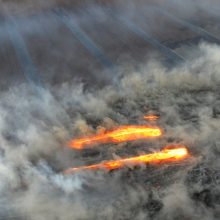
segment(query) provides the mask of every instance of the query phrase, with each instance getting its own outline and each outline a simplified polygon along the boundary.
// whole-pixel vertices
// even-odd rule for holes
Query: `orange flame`
[[[80,150],[81,149],[88,145],[100,143],[117,143],[130,141],[149,138],[158,137],[162,135],[162,133],[161,129],[157,127],[141,126],[122,126],[124,127],[120,127],[115,130],[111,131],[105,133],[83,138],[72,140],[68,143],[68,146],[72,148]]]
[[[144,119],[154,121],[160,118],[158,117],[160,116],[154,115],[146,115],[145,114]]]
[[[113,170],[121,168],[127,166],[131,165],[136,166],[138,165],[150,163],[155,164],[163,162],[170,162],[182,160],[188,157],[189,157],[189,153],[186,147],[184,146],[178,146],[178,148],[174,148],[170,149],[166,148],[162,151],[150,154],[143,155],[135,157],[128,158],[110,161],[108,161],[101,163],[87,166],[83,166],[74,168],[66,169],[68,170],[64,171],[65,174],[69,174],[75,172],[85,170],[96,170],[100,169]]]

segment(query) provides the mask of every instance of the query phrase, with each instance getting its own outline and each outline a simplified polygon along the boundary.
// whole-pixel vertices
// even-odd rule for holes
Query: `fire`
[[[162,133],[161,129],[157,127],[141,126],[123,126],[111,131],[107,132],[103,134],[100,134],[92,136],[73,140],[68,143],[68,146],[75,149],[82,149],[86,146],[99,143],[117,143],[131,141],[141,139],[151,138],[158,137],[162,135]]]
[[[160,118],[158,117],[160,116],[154,115],[146,115],[145,114],[144,119],[154,121]]]
[[[167,162],[165,163],[177,161],[185,159],[189,157],[189,153],[186,147],[184,146],[178,146],[175,148],[171,148],[173,149],[166,148],[159,152],[134,157],[121,159],[117,160],[108,161],[101,163],[87,166],[83,166],[74,168],[66,169],[68,170],[64,171],[65,174],[69,174],[74,172],[86,170],[98,170],[100,169],[113,170],[125,167],[126,166],[138,166],[138,165],[151,163],[152,164],[157,164],[163,162]]]

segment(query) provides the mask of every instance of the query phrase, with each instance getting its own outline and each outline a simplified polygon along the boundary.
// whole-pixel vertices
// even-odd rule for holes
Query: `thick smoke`
[[[24,82],[3,90],[0,95],[0,218],[5,219],[51,220],[58,219],[73,220],[84,219],[114,219],[118,220],[133,219],[168,219],[219,219],[220,193],[220,165],[219,161],[220,147],[220,96],[219,92],[220,80],[220,48],[217,44],[202,41],[197,45],[175,47],[173,51],[182,53],[187,58],[184,62],[169,66],[166,60],[161,60],[161,55],[155,52],[146,56],[140,62],[132,61],[130,53],[116,60],[118,74],[99,68],[97,64],[88,66],[86,73],[91,71],[92,79],[88,84],[80,80],[80,71],[74,65],[65,67],[55,81],[50,79],[61,69],[55,70],[56,63],[48,58],[51,68],[44,72],[46,88],[36,94],[32,87]],[[184,163],[156,166],[145,165],[137,169],[130,167],[109,173],[104,171],[79,173],[65,176],[62,171],[70,167],[96,163],[106,160],[152,152],[173,144],[184,144],[189,148],[192,158]],[[163,128],[164,134],[159,140],[138,141],[130,143],[101,145],[96,148],[79,152],[68,148],[66,144],[71,138],[105,131],[123,124],[157,124]],[[131,3],[125,6],[120,0],[116,5],[117,10],[142,26],[145,30],[158,37],[163,33],[163,38],[179,39],[180,32],[165,30],[162,24],[157,27],[151,25],[156,21],[150,20],[150,27],[143,23],[145,19],[154,15],[144,14],[144,8]],[[88,30],[93,39],[98,35],[95,31],[95,21],[89,13],[93,13],[111,28],[114,23],[104,12],[102,7],[92,5],[86,9],[84,13],[80,10],[76,12],[77,22]],[[123,28],[121,38],[116,40],[101,34],[99,43],[112,58],[117,52],[112,45],[114,40],[119,44],[135,43]],[[181,18],[192,17],[200,10],[206,11],[206,1],[187,1],[190,11],[183,13]],[[19,21],[27,39],[33,37],[31,21]],[[142,117],[148,113],[155,113],[161,116],[157,122],[145,122]],[[50,12],[42,18],[51,18],[46,24],[52,24],[50,29],[59,32],[56,19],[50,17]],[[75,59],[78,55],[70,55],[79,47],[74,44],[72,53],[64,45],[62,50],[68,50],[64,57],[70,60]],[[175,1],[175,4],[161,3],[168,11],[173,7],[179,9],[182,1]],[[59,35],[48,48],[52,50],[53,57],[59,58],[53,43],[62,39]],[[76,61],[83,65],[83,58],[89,62],[89,56],[83,51]],[[100,86],[99,73],[105,82],[114,77],[117,81]],[[35,25],[35,31],[43,40],[46,34],[40,31]],[[142,20],[134,16],[139,9],[143,13]],[[63,36],[68,46],[74,38]],[[67,77],[65,71],[74,73],[75,77]],[[114,37],[120,27],[112,28]],[[37,50],[35,45],[31,43],[32,53]],[[41,19],[40,27],[45,27]],[[134,51],[142,52],[137,47]],[[56,3],[51,1],[51,7]]]
[[[27,219],[131,219],[144,219],[148,218],[163,219],[189,218],[194,219],[218,219],[219,189],[219,132],[220,98],[218,92],[220,82],[219,63],[220,47],[204,43],[193,49],[197,54],[197,58],[178,67],[168,69],[159,63],[151,60],[138,71],[125,72],[117,87],[113,85],[93,92],[83,92],[83,85],[76,85],[74,82],[58,86],[55,92],[56,100],[45,91],[43,99],[31,94],[24,85],[1,94],[1,167],[0,171],[1,179],[1,207],[0,212],[3,218],[8,218],[12,215]],[[118,124],[143,123],[142,116],[152,110],[162,116],[158,123],[165,129],[165,135],[161,140],[148,143],[141,143],[105,146],[101,146],[96,150],[90,152],[78,153],[65,147],[65,142],[70,138],[79,134],[87,134],[94,133],[96,128],[100,130],[112,128]],[[183,165],[179,164],[162,168],[144,167],[140,170],[129,170],[117,171],[110,174],[101,172],[95,173],[91,172],[66,176],[59,172],[68,167],[97,162],[107,159],[112,159],[114,155],[123,156],[160,149],[167,144],[181,143],[188,146],[195,159]]]

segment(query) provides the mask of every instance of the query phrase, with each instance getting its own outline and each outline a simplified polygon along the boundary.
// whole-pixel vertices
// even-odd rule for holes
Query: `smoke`
[[[0,169],[1,183],[0,187],[2,198],[0,210],[1,215],[6,219],[13,215],[22,219],[104,219],[125,219],[129,218],[138,219],[150,218],[163,219],[189,218],[194,219],[218,219],[219,195],[219,180],[211,180],[217,176],[219,165],[217,158],[219,154],[219,109],[220,99],[218,92],[220,82],[219,67],[219,61],[220,48],[216,45],[204,43],[191,50],[193,54],[196,50],[197,55],[195,59],[180,66],[168,69],[158,62],[150,61],[137,72],[132,71],[124,73],[117,87],[113,85],[94,91],[83,91],[81,86],[72,82],[57,86],[53,96],[45,92],[43,100],[30,92],[26,85],[22,85],[5,92],[1,93],[1,162]],[[165,136],[159,140],[148,143],[140,143],[106,146],[101,146],[96,150],[89,152],[75,152],[65,147],[66,141],[76,135],[94,133],[96,129],[108,129],[118,124],[143,123],[142,116],[150,111],[155,111],[162,117],[158,123],[165,129]],[[91,172],[64,176],[61,171],[68,167],[96,162],[112,158],[115,153],[121,157],[132,154],[138,155],[140,151],[148,152],[173,143],[181,143],[187,145],[196,160],[190,163],[158,167],[149,167],[138,170],[124,170],[111,173]],[[211,207],[204,194],[200,195],[205,189],[212,198]],[[209,183],[202,183],[204,175],[210,175]],[[213,172],[204,174],[203,170],[207,167]]]
[[[219,219],[220,193],[219,155],[220,151],[220,97],[219,93],[220,79],[220,48],[217,44],[201,41],[197,44],[189,41],[196,36],[185,30],[176,30],[174,24],[168,23],[165,29],[163,22],[155,26],[158,17],[145,11],[146,3],[124,3],[118,0],[111,9],[136,23],[144,30],[159,39],[165,46],[170,47],[177,53],[184,56],[187,60],[171,66],[162,56],[134,34],[106,14],[102,6],[92,4],[84,9],[76,9],[74,16],[77,23],[117,66],[119,77],[116,84],[109,80],[108,71],[95,62],[95,58],[79,44],[72,34],[65,29],[54,17],[54,13],[50,11],[44,15],[27,20],[24,18],[16,20],[35,64],[39,69],[39,75],[45,81],[46,89],[42,89],[41,94],[36,94],[28,84],[22,81],[1,91],[0,96],[0,218],[7,219],[53,220],[58,219],[72,220],[85,219],[114,219],[118,220],[133,219],[141,220],[146,219]],[[129,167],[109,173],[104,171],[87,171],[71,175],[65,175],[61,172],[70,167],[91,164],[120,157],[134,156],[154,151],[173,144],[182,144],[187,145],[192,156],[191,160],[170,165],[151,166],[147,165],[137,169]],[[71,138],[110,130],[118,125],[135,124],[148,124],[161,126],[164,130],[164,135],[159,139],[148,141],[137,141],[129,143],[101,145],[94,149],[79,151],[69,149],[66,145]],[[214,3],[218,4],[217,0],[209,4],[205,1],[190,1],[171,1],[164,3],[158,0],[156,5],[169,11],[173,11],[183,19],[200,18],[206,29],[205,12],[210,16],[216,14],[210,12]],[[28,1],[33,10],[49,9],[58,4],[54,0],[49,3]],[[143,116],[152,112],[161,116],[159,120],[150,122],[144,121]],[[28,4],[15,2],[10,6],[20,5],[21,11],[27,11]],[[5,36],[4,41],[8,43],[3,28],[0,34]],[[14,64],[8,57],[5,63]],[[149,1],[147,5],[152,5],[156,1]],[[190,42],[190,47],[186,46],[186,41]],[[13,50],[6,46],[7,51]],[[2,69],[6,74],[8,69]],[[15,72],[20,73],[19,67]],[[64,30],[61,35],[59,30]]]

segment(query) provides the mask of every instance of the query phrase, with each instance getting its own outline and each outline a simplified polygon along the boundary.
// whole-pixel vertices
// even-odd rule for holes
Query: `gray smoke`
[[[46,86],[39,94],[32,90],[32,87],[23,81],[3,89],[0,94],[0,219],[52,220],[56,219],[75,220],[88,219],[105,220],[146,219],[189,219],[216,220],[220,218],[220,164],[219,160],[220,148],[220,47],[216,44],[203,41],[190,42],[190,47],[184,43],[194,35],[185,31],[177,30],[170,24],[164,29],[163,22],[155,26],[157,18],[152,14],[146,14],[144,6],[152,5],[155,1],[137,4],[118,1],[112,9],[138,23],[142,28],[161,40],[165,45],[170,38],[174,45],[171,49],[187,58],[184,62],[169,66],[162,55],[147,47],[143,50],[133,47],[136,43],[134,36],[105,13],[104,6],[90,5],[84,10],[75,11],[74,18],[78,18],[76,21],[107,54],[117,65],[120,77],[116,83],[108,80],[115,75],[104,69],[76,43],[73,36],[64,32],[62,36],[58,34],[62,28],[51,12],[31,20],[22,19],[17,21],[25,41],[29,42],[33,57],[33,62],[37,63]],[[65,176],[62,171],[70,167],[91,164],[120,157],[128,157],[161,150],[165,145],[183,144],[187,146],[192,156],[190,160],[173,164],[156,166],[144,165],[139,168],[129,167],[114,172],[100,171],[88,171]],[[101,145],[93,149],[78,151],[68,148],[66,143],[73,138],[105,131],[124,124],[147,124],[158,125],[163,128],[164,134],[161,138],[148,141],[137,141],[128,143]],[[201,10],[211,16],[212,5],[204,1],[188,1],[170,1],[166,4],[157,0],[157,6],[175,11],[182,19],[197,17]],[[160,115],[160,119],[156,122],[143,121],[143,115],[153,113]],[[110,32],[96,32],[96,25],[99,20],[100,27],[109,26]],[[123,45],[128,45],[132,53],[128,50],[123,54]],[[206,19],[201,15],[201,21],[207,29]],[[48,26],[58,35],[49,33]],[[41,43],[36,43],[35,35],[39,37]],[[55,5],[55,1],[50,4],[47,9]],[[81,65],[88,69],[77,69]],[[122,52],[122,56],[116,56],[118,52]],[[145,41],[139,44],[144,48]],[[60,54],[58,49],[67,53]],[[149,49],[149,55],[143,52]],[[34,3],[29,1],[30,5],[34,7]],[[217,5],[218,1],[211,2]],[[2,71],[8,73],[3,67]],[[19,4],[15,1],[12,5]],[[6,59],[10,65],[10,59]],[[3,30],[0,34],[5,35]],[[42,63],[41,54],[44,58]]]
[[[119,83],[118,87],[111,86],[91,92],[83,92],[82,86],[71,83],[66,83],[57,87],[55,93],[57,100],[45,92],[44,99],[31,95],[26,86],[22,85],[1,94],[1,167],[0,171],[1,181],[1,206],[0,213],[4,219],[10,218],[11,215],[22,219],[125,219],[144,219],[148,218],[163,219],[189,218],[194,219],[218,219],[219,195],[219,132],[220,98],[218,92],[220,82],[219,63],[220,47],[204,43],[191,51],[197,53],[197,58],[178,67],[167,69],[158,62],[150,61],[137,71],[126,72]],[[142,118],[144,114],[153,111],[160,114],[161,118],[158,123],[165,131],[165,135],[159,140],[148,142],[139,142],[120,145],[101,146],[94,150],[81,153],[68,149],[65,145],[66,141],[75,136],[94,133],[98,130],[109,129],[118,124],[145,124]],[[144,167],[140,170],[125,169],[111,173],[89,172],[64,176],[61,171],[69,167],[100,162],[107,159],[113,159],[115,154],[121,157],[137,155],[141,152],[148,152],[161,149],[164,145],[178,143],[188,145],[194,159],[186,164],[179,164],[157,167]],[[205,168],[211,170],[204,173]]]

